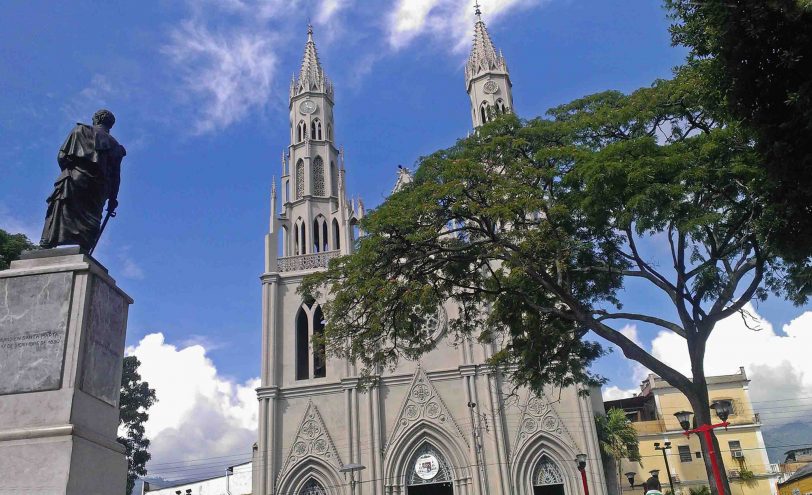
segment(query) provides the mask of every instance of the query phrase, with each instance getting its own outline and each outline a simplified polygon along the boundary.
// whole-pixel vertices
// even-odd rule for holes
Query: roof
[[[313,36],[313,28],[309,24],[307,34],[307,40],[305,46],[302,63],[298,77],[294,76],[291,82],[291,97],[307,91],[325,92],[332,95],[332,84],[326,76],[320,62]]]
[[[466,84],[480,73],[494,71],[508,72],[507,66],[504,58],[501,54],[497,52],[488,32],[484,22],[481,18],[481,13],[477,7],[476,15],[477,19],[474,29],[474,35],[472,49],[466,65]]]
[[[812,475],[812,463],[808,463],[803,466],[793,473],[793,475],[788,478],[783,482],[777,484],[780,486],[786,485],[786,484],[794,482]]]
[[[607,411],[612,408],[625,409],[642,408],[649,399],[649,397],[641,395],[631,397],[612,400],[608,401],[604,401],[604,406]]]

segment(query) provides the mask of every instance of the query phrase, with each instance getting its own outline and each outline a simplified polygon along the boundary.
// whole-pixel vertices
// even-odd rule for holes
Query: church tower
[[[487,30],[478,4],[475,4],[476,19],[472,49],[465,67],[465,78],[466,88],[471,101],[471,114],[474,127],[478,127],[487,122],[491,117],[493,112],[507,113],[513,108],[512,89],[508,68],[505,60],[501,53],[497,52]]]

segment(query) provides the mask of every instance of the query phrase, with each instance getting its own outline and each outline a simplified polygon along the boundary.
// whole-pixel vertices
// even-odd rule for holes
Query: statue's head
[[[106,109],[99,109],[93,116],[93,125],[100,125],[108,129],[108,130],[112,128],[115,123],[115,117],[112,112]]]

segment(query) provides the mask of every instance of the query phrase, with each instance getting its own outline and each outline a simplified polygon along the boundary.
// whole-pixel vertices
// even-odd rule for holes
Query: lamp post
[[[576,455],[576,459],[577,467],[580,472],[582,480],[584,495],[589,495],[588,485],[585,470],[586,465],[587,455],[582,453]]]
[[[673,484],[668,458],[666,452],[671,446],[671,441],[666,441],[661,448],[659,441],[654,443],[655,450],[663,451],[662,453],[664,460],[670,488],[672,493],[672,495],[676,493],[674,489]]]
[[[354,478],[354,472],[363,470],[367,467],[358,463],[349,463],[340,468],[339,472],[346,473],[350,473],[350,482],[351,494],[355,495],[355,490],[356,482]]]
[[[691,433],[703,433],[711,460],[712,468],[717,488],[719,495],[724,495],[725,493],[721,475],[712,440],[711,433],[715,428],[722,427],[726,428],[730,424],[726,421],[732,409],[732,404],[730,400],[715,400],[710,406],[716,413],[719,418],[723,422],[710,425],[702,425],[694,429],[690,429],[690,418],[693,413],[690,411],[678,411],[675,415],[684,431],[685,436],[689,438]]]

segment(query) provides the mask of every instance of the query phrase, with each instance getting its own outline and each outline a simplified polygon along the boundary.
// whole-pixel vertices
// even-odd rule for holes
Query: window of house
[[[740,441],[735,440],[728,442],[729,448],[731,455],[735,458],[739,458],[743,456],[742,448]]]
[[[689,446],[678,446],[679,458],[680,456],[680,461],[684,463],[688,462],[692,462],[692,456],[691,451]]]
[[[323,160],[320,156],[316,156],[312,163],[312,170],[313,192],[314,196],[325,196],[325,185],[324,164]]]

